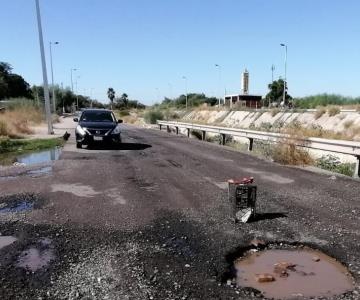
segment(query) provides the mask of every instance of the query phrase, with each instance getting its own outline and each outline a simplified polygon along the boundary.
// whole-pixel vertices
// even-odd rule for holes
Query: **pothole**
[[[261,291],[266,298],[285,299],[293,299],[299,297],[329,297],[339,295],[353,290],[354,286],[353,279],[347,269],[340,263],[333,258],[319,251],[304,247],[303,248],[287,249],[267,249],[262,251],[258,251],[254,249],[250,250],[243,258],[238,259],[234,262],[234,266],[237,272],[236,281],[238,287],[249,287]]]
[[[23,212],[42,207],[43,201],[44,200],[37,195],[24,193],[25,194],[17,194],[8,196],[4,196],[0,197],[0,213],[10,213]]]
[[[39,240],[37,244],[23,251],[20,255],[18,259],[17,266],[34,272],[49,265],[50,262],[55,259],[54,251],[51,240],[47,238],[44,238]]]

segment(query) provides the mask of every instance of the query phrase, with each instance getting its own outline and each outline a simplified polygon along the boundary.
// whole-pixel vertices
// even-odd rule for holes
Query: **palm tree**
[[[110,102],[111,108],[112,110],[113,105],[113,101],[115,97],[115,91],[114,89],[110,87],[107,92],[108,98],[109,98],[111,103]]]

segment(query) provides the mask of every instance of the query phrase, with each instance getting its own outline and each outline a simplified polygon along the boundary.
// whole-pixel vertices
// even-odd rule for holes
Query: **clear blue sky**
[[[279,44],[285,42],[288,46],[288,71],[289,93],[294,97],[326,92],[354,96],[360,96],[360,0],[331,1],[325,0],[150,0],[40,0],[47,53],[49,40],[61,42],[53,50],[55,81],[70,87],[70,68],[78,68],[78,92],[89,94],[93,88],[93,96],[101,100],[106,100],[106,89],[111,86],[119,94],[126,92],[133,99],[137,99],[147,104],[153,103],[158,97],[175,96],[185,91],[185,82],[181,76],[188,76],[188,92],[204,92],[209,95],[219,95],[219,85],[232,94],[240,91],[240,74],[246,66],[250,73],[250,93],[264,95],[267,91],[267,85],[271,79],[271,64],[275,65],[275,79],[284,74],[284,49]],[[0,60],[8,63],[31,84],[42,84],[42,79],[34,0],[0,0],[1,15],[0,22]],[[215,64],[222,65],[222,83],[219,84],[219,76]],[[47,56],[48,70],[50,75],[50,64]]]

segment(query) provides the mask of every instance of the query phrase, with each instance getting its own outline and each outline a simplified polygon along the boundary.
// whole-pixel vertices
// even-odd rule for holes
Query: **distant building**
[[[235,94],[233,95],[225,95],[225,105],[228,106],[233,107],[231,106],[235,105],[239,107],[256,108],[260,108],[261,106],[261,102],[262,96],[254,95],[249,95]]]
[[[261,102],[262,96],[256,95],[249,95],[249,73],[246,68],[245,70],[242,74],[241,79],[241,86],[242,94],[225,95],[224,101],[224,105],[232,107],[234,105],[242,107],[253,108],[260,108],[261,106]]]

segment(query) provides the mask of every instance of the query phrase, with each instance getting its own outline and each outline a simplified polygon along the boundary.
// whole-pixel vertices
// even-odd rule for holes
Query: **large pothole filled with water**
[[[261,291],[264,297],[278,299],[293,299],[305,297],[330,297],[340,295],[354,290],[354,281],[346,267],[333,258],[319,251],[311,249],[307,247],[293,249],[269,249],[261,251],[251,250],[243,257],[238,259],[234,262],[234,266],[237,272],[236,282],[239,287],[249,287]]]
[[[17,194],[5,196],[0,196],[0,214],[3,213],[13,213],[24,212],[29,211],[33,209],[37,209],[41,208],[44,204],[44,199],[38,195],[31,193],[20,193],[22,194]]]

